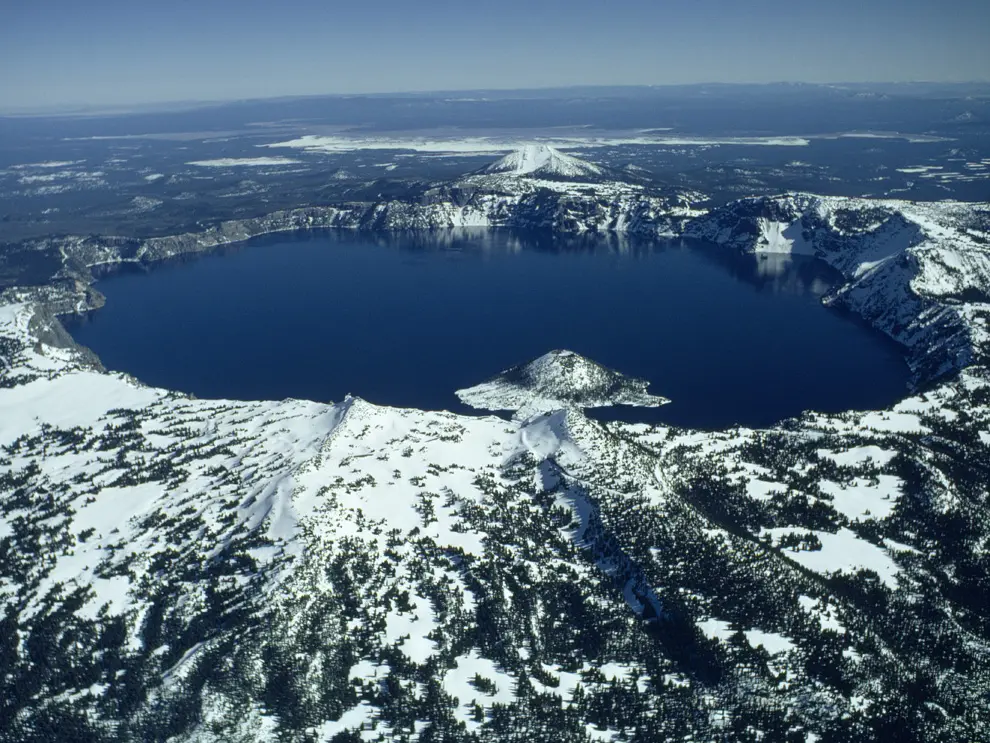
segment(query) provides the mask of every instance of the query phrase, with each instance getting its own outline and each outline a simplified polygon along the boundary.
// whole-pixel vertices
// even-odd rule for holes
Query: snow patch
[[[799,530],[789,527],[777,527],[763,530],[761,534],[769,534],[777,541],[784,536],[795,532],[802,533],[809,531],[819,539],[822,545],[821,550],[797,550],[789,549],[784,553],[791,559],[809,569],[826,575],[834,573],[853,572],[863,569],[870,570],[876,573],[884,584],[896,589],[899,567],[886,550],[858,537],[854,532],[844,527],[835,533],[813,530]]]
[[[760,233],[754,249],[756,253],[770,253],[808,255],[815,255],[814,245],[805,239],[801,222],[787,223],[770,220],[760,217],[757,222]]]
[[[212,168],[233,167],[253,167],[274,166],[294,164],[298,164],[303,161],[284,157],[256,157],[254,158],[224,158],[205,160],[187,162],[186,164],[191,166]]]
[[[818,457],[827,458],[841,466],[850,467],[856,467],[871,463],[879,467],[887,465],[896,455],[896,451],[884,449],[874,445],[856,447],[843,451],[836,452],[825,450],[817,450]]]
[[[869,518],[884,519],[892,513],[901,493],[901,480],[893,475],[878,475],[874,481],[864,478],[856,478],[847,484],[841,484],[830,481],[823,481],[820,485],[821,491],[832,497],[832,504],[835,510],[852,520]]]

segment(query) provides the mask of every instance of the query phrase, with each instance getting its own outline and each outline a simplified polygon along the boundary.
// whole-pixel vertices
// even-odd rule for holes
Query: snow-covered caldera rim
[[[627,376],[569,350],[559,349],[549,352],[529,362],[509,368],[478,385],[456,391],[458,398],[465,404],[478,409],[494,411],[505,410],[513,411],[517,420],[556,410],[616,406],[659,407],[671,400],[647,392],[648,381]]]

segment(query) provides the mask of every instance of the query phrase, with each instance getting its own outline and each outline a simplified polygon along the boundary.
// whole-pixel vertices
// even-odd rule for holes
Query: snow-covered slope
[[[487,410],[515,410],[516,417],[524,419],[538,413],[565,408],[583,408],[622,405],[657,407],[670,401],[647,393],[648,382],[624,376],[576,353],[566,350],[554,350],[530,362],[510,368],[481,384],[457,391],[457,397],[470,406]]]
[[[481,172],[493,174],[506,174],[516,176],[552,178],[596,178],[604,175],[604,170],[600,167],[576,157],[561,152],[553,147],[543,144],[533,144],[525,146],[484,168]]]

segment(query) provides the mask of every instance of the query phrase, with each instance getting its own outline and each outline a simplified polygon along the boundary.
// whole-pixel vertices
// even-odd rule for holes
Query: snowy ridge
[[[36,585],[39,598],[56,584],[84,586],[91,582],[98,589],[91,599],[100,600],[110,597],[117,614],[132,610],[125,583],[101,576],[127,564],[131,583],[139,583],[162,536],[140,533],[140,522],[164,519],[180,505],[195,501],[197,529],[172,543],[190,554],[201,548],[209,559],[250,537],[264,536],[269,545],[250,551],[260,569],[286,550],[293,551],[300,513],[293,504],[294,467],[314,455],[341,419],[343,408],[300,401],[230,404],[223,401],[200,401],[140,385],[125,376],[89,369],[85,356],[74,349],[52,347],[31,337],[30,326],[36,307],[22,305],[2,308],[0,323],[6,337],[22,343],[2,375],[7,387],[0,389],[0,445],[8,446],[24,434],[39,430],[77,431],[92,428],[93,436],[113,437],[118,429],[149,440],[149,446],[138,458],[139,480],[102,470],[95,461],[79,466],[73,473],[99,490],[101,499],[69,498],[77,528],[92,535],[69,552],[31,568],[48,572]],[[219,452],[211,461],[185,464],[182,481],[165,487],[183,454],[204,447]],[[64,461],[49,456],[34,475],[36,484],[59,482],[65,476]],[[167,416],[173,420],[147,430],[135,423],[134,411],[140,411],[150,422]],[[242,474],[232,480],[211,470],[235,467]],[[81,610],[96,616],[98,602]],[[127,457],[117,461],[117,468],[127,470]],[[229,448],[231,441],[239,442],[236,455]],[[16,469],[20,459],[15,455],[9,464]],[[37,610],[29,603],[26,613]]]
[[[587,233],[670,237],[681,233],[687,222],[703,213],[690,204],[702,196],[695,193],[656,194],[636,185],[619,182],[578,183],[537,177],[517,178],[501,175],[472,175],[450,184],[437,185],[414,199],[317,206],[274,212],[262,217],[225,221],[199,232],[144,239],[112,237],[71,236],[24,242],[23,250],[55,250],[61,255],[65,265],[52,279],[76,281],[79,296],[93,279],[86,268],[115,263],[152,263],[183,254],[207,251],[267,234],[326,228],[372,231],[429,230],[492,227],[526,230],[551,230],[576,234]],[[43,300],[59,312],[74,312],[79,301],[92,303],[94,297],[75,296],[69,309],[49,295]],[[67,287],[46,287],[42,293],[65,292]],[[14,292],[15,298],[27,291],[22,288]]]
[[[554,350],[533,361],[507,369],[481,385],[456,391],[457,396],[465,403],[477,408],[489,410],[513,410],[517,418],[524,419],[536,414],[564,408],[582,408],[627,405],[645,407],[657,407],[668,402],[665,398],[646,393],[647,381],[627,377],[568,350]]]
[[[491,514],[470,515],[519,476],[510,463],[521,455],[573,465],[581,459],[561,413],[518,427],[493,418],[478,419],[377,407],[354,398],[332,406],[298,401],[251,403],[194,400],[80,366],[80,352],[36,342],[30,325],[35,306],[21,304],[0,312],[0,337],[22,343],[7,361],[0,399],[0,443],[13,473],[29,472],[39,493],[56,487],[60,495],[48,512],[29,497],[3,503],[0,538],[24,554],[45,554],[25,525],[41,517],[61,545],[44,559],[10,564],[5,569],[28,594],[15,611],[26,628],[63,595],[76,603],[73,620],[92,627],[116,617],[125,629],[118,652],[148,659],[127,684],[151,705],[179,705],[203,673],[220,672],[215,682],[195,693],[204,727],[192,729],[193,739],[214,740],[211,729],[264,741],[278,725],[277,715],[255,707],[233,716],[245,677],[222,659],[231,655],[230,638],[209,617],[255,616],[279,626],[279,648],[302,642],[300,618],[327,611],[326,602],[350,580],[346,572],[327,576],[327,564],[353,565],[356,555],[399,562],[383,573],[384,563],[353,587],[359,613],[346,619],[355,626],[381,627],[358,661],[340,669],[316,659],[305,674],[315,685],[306,694],[352,679],[369,682],[395,675],[387,660],[395,652],[412,664],[438,663],[450,670],[450,688],[463,701],[454,716],[470,723],[470,709],[515,702],[518,677],[476,650],[460,651],[447,637],[472,616],[480,588],[464,574],[460,560],[498,560],[485,533]],[[353,707],[314,726],[329,736],[379,720],[382,705],[360,700]],[[84,706],[115,692],[112,667],[78,698]],[[422,567],[424,544],[459,556]],[[479,670],[496,683],[492,690],[465,683],[467,669]],[[180,636],[148,630],[150,618],[158,610]],[[430,604],[432,585],[445,592],[444,609]],[[260,660],[246,644],[242,656],[248,667]],[[8,608],[19,594],[4,589],[0,599]],[[406,596],[397,610],[381,596]],[[85,406],[68,402],[75,393],[83,397]],[[141,731],[141,712],[129,723]],[[32,673],[27,659],[19,672]]]
[[[442,156],[485,155],[494,155],[530,146],[530,141],[513,137],[464,136],[460,137],[356,136],[309,134],[289,140],[258,145],[264,148],[285,148],[310,152],[332,153],[371,150],[416,151]],[[561,149],[574,148],[586,149],[635,145],[682,146],[706,146],[729,145],[802,147],[810,145],[810,138],[798,136],[732,137],[705,137],[663,134],[668,129],[654,129],[629,132],[625,135],[618,135],[614,132],[603,132],[598,135],[563,136],[542,141],[543,145]],[[885,136],[892,138],[904,138],[910,141],[933,141],[916,135],[899,135],[894,133]],[[834,138],[841,135],[825,135],[820,138]]]

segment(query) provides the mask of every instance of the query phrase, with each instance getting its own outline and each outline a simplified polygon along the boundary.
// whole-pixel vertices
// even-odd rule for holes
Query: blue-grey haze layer
[[[990,23],[990,6],[983,0],[886,0],[797,3],[784,1],[657,0],[504,0],[498,3],[399,2],[343,3],[320,0],[286,0],[277,4],[255,0],[210,0],[159,2],[38,0],[6,4],[0,39],[0,99],[10,105],[36,106],[57,103],[131,103],[144,101],[222,99],[303,94],[557,86],[582,84],[805,81],[950,80],[986,79],[990,66],[985,35]]]

